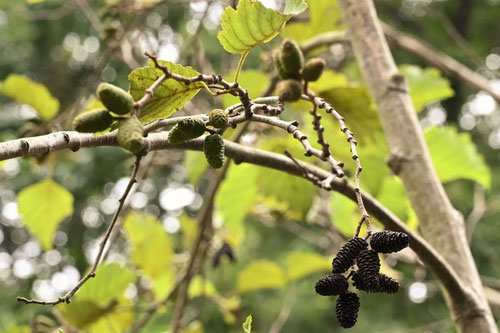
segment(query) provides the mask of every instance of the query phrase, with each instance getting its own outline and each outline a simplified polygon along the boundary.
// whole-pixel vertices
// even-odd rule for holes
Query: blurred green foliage
[[[1,167],[0,266],[0,332],[28,332],[35,326],[42,332],[73,326],[84,332],[126,332],[146,311],[147,307],[170,292],[181,265],[185,263],[198,227],[195,218],[212,175],[200,152],[167,151],[155,153],[149,162],[146,177],[130,200],[130,210],[119,223],[124,228],[110,247],[106,261],[69,304],[59,304],[55,308],[17,303],[16,296],[54,299],[70,289],[94,261],[95,250],[109,221],[132,168],[133,158],[120,148],[101,147],[73,152],[66,151],[4,162]],[[17,138],[21,128],[30,122],[30,135],[40,135],[67,127],[69,115],[90,104],[94,88],[103,80],[126,88],[129,73],[147,64],[143,51],[158,54],[161,59],[202,71],[221,73],[230,80],[234,75],[239,57],[227,54],[216,38],[225,1],[213,1],[205,17],[205,2],[163,4],[158,1],[36,1],[12,0],[0,2],[0,140],[5,141]],[[359,216],[356,205],[337,193],[322,194],[309,182],[271,169],[233,163],[215,199],[213,242],[207,253],[204,268],[191,282],[184,332],[251,332],[267,332],[291,298],[293,303],[281,332],[308,332],[341,331],[335,319],[333,301],[314,294],[314,282],[329,270],[331,257],[346,238],[351,237]],[[472,235],[471,247],[481,275],[500,280],[500,221],[500,145],[490,138],[500,132],[498,104],[488,111],[473,103],[478,94],[411,55],[395,49],[392,53],[411,87],[411,96],[421,122],[435,167],[455,207],[466,217],[484,200],[485,210]],[[364,168],[361,186],[417,231],[419,227],[399,179],[393,176],[385,163],[389,150],[372,100],[359,75],[351,49],[319,49],[318,54],[328,60],[329,69],[311,88],[337,108],[360,142],[359,152]],[[382,20],[425,41],[494,80],[500,72],[484,62],[492,53],[500,57],[498,34],[498,1],[440,1],[384,0],[375,2]],[[361,294],[361,314],[353,332],[455,332],[437,282],[407,249],[407,257],[386,257],[383,268],[401,277],[402,289],[397,295]],[[256,98],[267,88],[272,72],[271,52],[284,36],[302,41],[321,32],[344,29],[336,1],[309,1],[309,11],[291,20],[276,39],[251,49],[238,82]],[[243,142],[280,153],[287,149],[297,158],[309,161],[297,141],[272,128],[252,127]],[[349,176],[356,170],[344,137],[333,117],[322,117],[334,155],[345,162]],[[229,94],[213,100],[203,89],[181,112],[205,112],[238,102]],[[297,120],[310,139],[315,136],[305,101],[287,105],[282,119]],[[172,318],[174,302],[166,302],[142,331],[165,332]],[[222,242],[230,244],[237,261],[224,260],[216,267],[208,265]],[[33,88],[17,95],[10,92],[9,75],[18,75]],[[446,28],[444,17],[464,37],[470,50],[458,46]],[[153,110],[168,117],[195,94],[168,110]],[[50,187],[41,193],[35,191],[40,184]],[[414,292],[425,290],[424,298],[415,297]],[[204,25],[197,31],[197,23],[204,17]],[[471,58],[471,49],[482,63]],[[238,130],[228,129],[228,138]],[[466,2],[473,7],[463,10]]]

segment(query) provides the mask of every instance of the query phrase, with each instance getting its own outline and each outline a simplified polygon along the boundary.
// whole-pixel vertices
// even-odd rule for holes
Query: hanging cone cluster
[[[206,128],[205,123],[200,117],[190,117],[182,120],[176,125],[173,127],[169,133],[168,141],[172,144],[178,144],[188,140],[196,138],[200,136],[204,133]]]
[[[393,294],[399,291],[400,285],[398,281],[380,272],[381,263],[377,253],[387,253],[396,252],[408,246],[409,244],[409,236],[403,233],[388,231],[376,232],[371,236],[370,245],[362,238],[356,236],[349,240],[342,246],[332,262],[332,274],[326,276],[317,281],[315,287],[315,292],[323,296],[331,296],[340,295],[337,300],[336,309],[337,318],[341,326],[345,328],[349,328],[354,326],[357,320],[360,305],[358,296],[349,290],[348,278],[351,277],[354,287],[359,290],[370,293],[384,293]],[[346,278],[343,274],[352,269]],[[358,270],[353,268],[356,263]]]
[[[370,243],[372,249],[380,253],[388,253],[397,252],[409,246],[409,236],[406,234],[401,232],[387,231],[381,231],[373,234]]]
[[[304,56],[298,44],[291,39],[284,40],[279,49],[274,52],[273,57],[275,66],[281,81],[278,84],[277,89],[278,95],[281,101],[291,102],[299,100],[302,94],[303,88],[301,80],[308,81],[315,81],[319,79],[322,74],[326,64],[325,60],[320,58],[311,58],[304,66]]]
[[[360,305],[359,297],[353,292],[348,291],[338,297],[336,304],[336,314],[339,324],[344,328],[351,328],[356,324]]]
[[[368,243],[363,239],[359,237],[354,237],[346,242],[341,248],[338,253],[336,257],[332,260],[332,273],[344,273],[353,265],[355,260],[358,256],[360,252],[364,250],[368,247]]]
[[[339,295],[345,293],[348,289],[349,285],[347,279],[343,275],[337,274],[331,274],[322,278],[316,283],[315,288],[315,292],[323,296],[328,296]]]

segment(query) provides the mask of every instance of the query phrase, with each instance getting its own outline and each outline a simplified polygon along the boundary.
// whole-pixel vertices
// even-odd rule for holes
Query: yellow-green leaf
[[[440,101],[453,96],[454,92],[451,88],[448,80],[442,76],[439,70],[435,68],[427,68],[423,69],[414,65],[404,65],[399,66],[399,70],[403,76],[407,79],[410,90],[410,96],[416,111],[419,112],[423,110],[425,106],[431,103]]]
[[[252,315],[248,315],[245,321],[242,325],[242,326],[244,333],[251,333],[252,325]]]
[[[3,333],[31,333],[32,331],[30,327],[26,325],[22,325],[24,326],[11,326],[6,329],[1,332]]]
[[[84,329],[89,332],[109,333],[122,332],[129,328],[133,322],[134,316],[131,302],[126,300],[119,301],[113,301],[106,305],[99,305],[91,300],[85,299],[83,300],[76,300],[68,304],[61,304],[56,307],[63,316],[65,321],[71,325],[80,329]]]
[[[0,93],[20,104],[25,104],[34,108],[40,116],[42,118],[46,120],[53,118],[59,112],[59,102],[44,85],[33,81],[25,76],[17,74],[10,74],[0,85]]]
[[[24,224],[30,232],[41,244],[44,250],[48,250],[52,248],[52,242],[54,234],[61,221],[66,217],[73,213],[73,205],[74,199],[72,194],[63,187],[49,178],[38,183],[29,186],[23,189],[17,196],[19,213]]]
[[[187,102],[193,98],[204,85],[203,83],[197,82],[190,85],[186,85],[173,79],[166,79],[156,91],[154,95],[142,109],[140,119],[142,123],[148,123],[158,119],[167,118],[183,107]],[[150,61],[149,67],[145,67],[134,70],[128,77],[130,84],[130,93],[136,101],[143,97],[146,91],[163,73],[160,69],[155,68],[154,62]],[[166,61],[159,61],[160,64],[166,67],[173,73],[189,77],[197,76],[200,73],[190,67],[186,67]]]
[[[277,264],[265,259],[261,259],[254,261],[239,273],[237,281],[237,289],[239,293],[245,293],[251,291],[265,289],[279,289],[284,288],[287,284],[287,279],[284,270]]]
[[[235,54],[246,54],[254,47],[262,43],[268,42],[276,36],[283,27],[292,14],[300,13],[308,7],[301,1],[291,1],[287,6],[288,14],[282,14],[272,9],[266,8],[263,4],[258,1],[240,0],[235,11],[230,5],[224,11],[222,15],[222,29],[217,36],[219,41],[226,51]]]
[[[356,228],[357,222],[359,219],[358,207],[356,203],[343,195],[336,193],[332,193],[330,200],[330,204],[332,208],[332,222],[336,229],[345,237],[350,238],[354,233]]]
[[[431,157],[439,177],[442,182],[448,182],[457,179],[467,179],[478,182],[484,187],[489,189],[491,185],[491,174],[489,168],[485,162],[484,157],[480,155],[469,133],[458,133],[456,129],[450,126],[444,127],[431,127],[425,131],[425,138],[430,151]]]
[[[258,169],[256,167],[246,163],[241,165],[231,165],[225,180],[222,184],[217,194],[215,203],[219,213],[221,214],[224,220],[224,224],[232,235],[233,234],[238,242],[242,240],[244,236],[244,218],[252,206],[253,198],[257,191],[256,182]]]
[[[331,270],[331,259],[327,258],[316,253],[310,252],[303,252],[295,251],[288,254],[286,261],[288,276],[290,280],[297,280],[310,274],[314,273],[318,271],[327,271]]]
[[[81,289],[76,296],[78,300],[89,300],[94,301],[97,305],[104,306],[113,299],[121,297],[130,284],[133,283],[136,277],[135,273],[129,269],[116,263],[100,265],[97,271],[95,278],[89,280]]]
[[[135,212],[132,212],[128,214],[124,223],[124,227],[131,245],[131,256],[135,265],[143,270],[145,274],[154,279],[162,275],[162,273],[171,269],[171,262],[173,254],[173,245],[170,238],[160,222],[154,216]]]

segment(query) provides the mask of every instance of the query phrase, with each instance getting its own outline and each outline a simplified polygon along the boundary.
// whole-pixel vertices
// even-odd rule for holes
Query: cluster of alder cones
[[[337,255],[332,262],[332,273],[322,278],[316,283],[315,288],[316,293],[325,296],[334,296],[339,295],[336,305],[336,315],[340,325],[345,328],[352,328],[356,323],[360,306],[359,296],[349,290],[349,285],[348,279],[351,278],[355,288],[359,290],[371,293],[387,293],[392,294],[398,292],[399,288],[399,281],[379,272],[380,268],[380,261],[377,253],[388,253],[397,252],[405,248],[409,245],[409,236],[405,233],[389,231],[383,231],[372,234],[369,245],[363,238],[355,237],[349,240],[342,246]],[[342,275],[353,267],[347,276]],[[357,271],[353,266],[357,265]]]

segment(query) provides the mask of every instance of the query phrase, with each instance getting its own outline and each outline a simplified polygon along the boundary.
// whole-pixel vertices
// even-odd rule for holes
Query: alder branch
[[[469,289],[464,286],[454,271],[438,252],[431,247],[425,240],[409,228],[391,212],[367,193],[360,192],[367,211],[378,220],[388,229],[407,233],[411,239],[410,246],[419,256],[424,263],[442,283],[444,287],[452,296],[466,300],[472,297]],[[35,150],[39,153],[47,153],[48,147],[51,151],[64,149],[103,146],[117,146],[115,132],[100,136],[96,136],[74,132],[59,132],[43,136],[0,143],[0,160],[29,155],[33,155]],[[236,163],[249,163],[275,169],[308,179],[304,174],[304,171],[320,180],[325,180],[331,175],[328,171],[301,161],[292,161],[289,157],[248,147],[225,140],[225,152],[226,156],[234,159]],[[203,137],[188,141],[178,145],[168,144],[168,132],[151,133],[145,140],[151,151],[169,149],[185,149],[203,151]],[[344,195],[357,203],[357,193],[354,187],[345,180],[339,179],[331,179],[331,189]],[[28,141],[34,149],[27,150],[23,147],[22,140]]]
[[[437,68],[446,75],[454,78],[479,91],[484,90],[493,97],[496,101],[500,103],[500,93],[495,91],[489,79],[467,67],[453,58],[442,52],[438,51],[423,41],[409,35],[401,32],[388,25],[381,22],[385,36],[390,45],[397,47],[413,54],[421,58],[430,65]],[[307,40],[301,44],[301,48],[308,51],[323,46],[338,43],[348,42],[350,39],[343,40],[342,36],[346,36],[345,32],[341,33],[337,32],[326,32]]]
[[[469,86],[475,89],[484,91],[491,95],[496,101],[500,103],[500,93],[494,90],[490,81],[480,74],[472,70],[451,57],[443,53],[436,50],[423,41],[404,33],[400,32],[388,25],[382,23],[383,31],[387,38],[390,44],[412,53],[420,57],[433,66],[439,68],[442,72],[463,82]]]
[[[64,296],[52,301],[43,301],[32,299],[28,299],[24,297],[17,297],[17,301],[28,304],[55,305],[61,303],[70,303],[71,299],[80,288],[91,278],[95,277],[97,269],[100,263],[108,240],[121,212],[124,205],[125,201],[133,186],[137,181],[137,173],[138,173],[142,156],[137,155],[131,177],[123,194],[119,200],[119,204],[105,233],[103,238],[100,243],[97,255],[90,271],[69,291]]]

